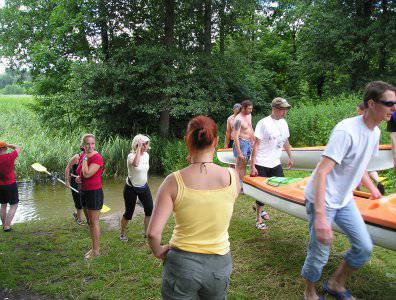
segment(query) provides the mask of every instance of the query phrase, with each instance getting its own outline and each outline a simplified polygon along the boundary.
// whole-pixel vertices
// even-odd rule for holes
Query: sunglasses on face
[[[396,100],[380,100],[376,101],[376,102],[380,103],[385,106],[388,107],[393,107],[391,106],[396,105]]]

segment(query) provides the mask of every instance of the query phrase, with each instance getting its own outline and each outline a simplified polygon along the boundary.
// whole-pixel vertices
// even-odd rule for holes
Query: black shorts
[[[125,209],[124,218],[127,220],[131,220],[135,209],[137,199],[138,197],[143,206],[145,214],[145,216],[151,216],[153,208],[153,202],[151,192],[147,183],[145,188],[139,188],[135,187],[125,184],[124,189],[123,196],[124,194]]]
[[[103,199],[104,197],[102,188],[97,190],[92,190],[82,191],[80,192],[81,202],[83,207],[89,210],[101,210],[103,206]]]
[[[228,148],[233,148],[234,142],[234,140],[229,140],[228,144]]]
[[[77,209],[82,209],[83,207],[81,202],[81,198],[80,193],[74,192],[76,191],[71,190],[72,195],[76,210]],[[78,190],[79,188],[78,184],[73,180],[70,180],[70,186]]]
[[[0,203],[3,204],[7,204],[7,203],[11,205],[17,204],[19,202],[19,198],[18,191],[17,183],[15,181],[15,183],[8,185],[0,185]]]
[[[262,167],[264,166],[255,165],[256,168],[258,173],[258,176],[263,177],[284,177],[283,169],[281,164],[272,168]],[[256,201],[256,204],[260,206],[263,206],[262,202]]]

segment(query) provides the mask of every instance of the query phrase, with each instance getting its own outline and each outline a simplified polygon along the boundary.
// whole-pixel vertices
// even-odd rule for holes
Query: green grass
[[[130,223],[128,230],[129,241],[125,244],[118,241],[118,230],[110,228],[101,220],[102,234],[101,240],[102,256],[86,263],[82,258],[90,243],[87,226],[79,227],[71,220],[47,220],[14,225],[14,233],[8,234],[0,233],[0,289],[12,289],[14,294],[25,290],[30,294],[51,298],[102,299],[160,299],[162,263],[151,255],[149,249],[141,235],[143,216],[139,216]],[[247,196],[240,196],[237,201],[229,232],[234,266],[228,293],[230,299],[300,299],[303,291],[303,282],[299,274],[305,258],[308,235],[306,222],[269,208],[271,219],[268,223],[271,232],[263,237],[254,226],[254,215],[251,208],[254,199]],[[396,253],[376,246],[371,260],[360,270],[353,275],[347,285],[357,297],[367,299],[393,299],[396,294]],[[345,236],[336,233],[329,262],[324,271],[323,280],[327,279],[342,260],[342,254],[349,246]],[[168,242],[173,224],[172,220],[166,228],[163,241]]]

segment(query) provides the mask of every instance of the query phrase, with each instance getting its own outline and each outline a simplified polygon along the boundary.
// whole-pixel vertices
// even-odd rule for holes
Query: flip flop
[[[255,226],[255,227],[261,231],[261,233],[265,233],[269,230],[268,229],[267,225],[263,222],[261,223],[257,222]]]
[[[323,288],[325,292],[326,292],[337,299],[338,300],[347,300],[351,298],[352,296],[349,290],[346,289],[344,292],[341,292],[330,289],[328,285],[328,282],[324,282],[323,284]]]

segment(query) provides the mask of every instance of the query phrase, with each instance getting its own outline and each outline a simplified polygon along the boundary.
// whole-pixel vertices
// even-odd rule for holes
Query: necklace
[[[213,163],[213,161],[209,161],[205,162],[206,161],[202,162],[197,162],[199,161],[190,163],[192,166],[192,164],[196,164],[200,163],[201,164],[200,167],[200,171],[202,174],[202,170],[204,167],[206,175],[207,173],[207,169],[205,164],[208,163]]]

